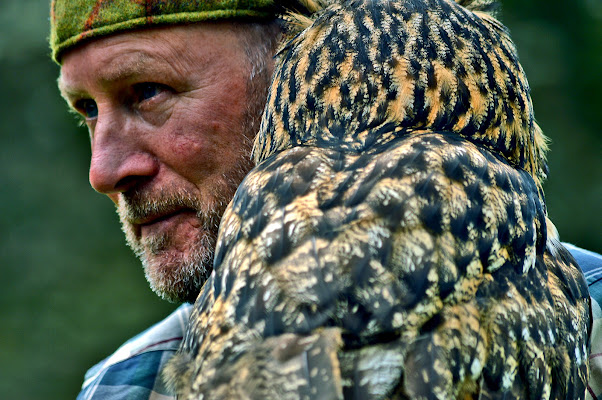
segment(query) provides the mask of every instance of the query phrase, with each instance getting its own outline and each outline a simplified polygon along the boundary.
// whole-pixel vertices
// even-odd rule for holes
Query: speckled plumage
[[[554,227],[547,217],[541,183],[546,173],[544,137],[534,121],[528,85],[506,29],[489,13],[492,1],[410,0],[351,0],[324,4],[304,2],[295,8],[302,13],[290,16],[290,38],[280,50],[261,128],[254,146],[256,166],[243,182],[222,219],[214,271],[197,300],[183,346],[165,373],[183,399],[575,399],[585,397],[590,311],[587,286],[571,255],[560,245]]]

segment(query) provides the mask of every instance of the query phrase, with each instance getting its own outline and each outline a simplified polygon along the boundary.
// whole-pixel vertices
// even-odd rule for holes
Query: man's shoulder
[[[563,242],[563,244],[575,259],[582,271],[586,280],[592,302],[592,309],[594,320],[602,319],[602,311],[600,308],[600,304],[602,304],[602,255],[576,246],[569,243]]]
[[[192,306],[185,303],[164,319],[126,342],[114,353],[90,369],[86,374],[78,400],[91,400],[144,399],[165,400],[173,398],[163,384],[159,374],[163,366],[178,348],[184,334]]]
[[[588,285],[591,299],[593,322],[592,320],[591,344],[589,360],[590,362],[590,377],[586,394],[586,399],[589,400],[599,398],[602,393],[602,311],[600,307],[602,300],[602,255],[578,247],[568,243],[562,243],[571,253],[581,268],[583,272]]]
[[[569,243],[562,243],[571,253],[581,268],[590,287],[602,282],[602,255],[578,247]]]

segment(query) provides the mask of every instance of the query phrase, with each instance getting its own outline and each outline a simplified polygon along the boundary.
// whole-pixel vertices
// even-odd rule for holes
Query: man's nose
[[[107,115],[101,120],[100,113],[91,140],[92,153],[89,174],[89,179],[92,187],[98,192],[110,195],[126,191],[150,179],[158,173],[159,165],[156,159],[148,150],[144,144],[142,136],[133,131],[134,127],[129,125],[114,115]]]

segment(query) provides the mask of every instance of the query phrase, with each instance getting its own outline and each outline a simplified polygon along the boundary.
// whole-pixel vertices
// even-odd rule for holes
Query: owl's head
[[[298,11],[287,16],[289,35],[277,56],[276,66],[262,123],[254,148],[255,161],[259,162],[278,151],[297,145],[325,146],[351,151],[360,151],[394,137],[421,130],[454,132],[501,156],[517,168],[525,169],[539,182],[546,174],[546,141],[534,118],[529,86],[508,31],[492,14],[495,4],[492,0],[333,0],[328,3],[303,0],[290,8]]]

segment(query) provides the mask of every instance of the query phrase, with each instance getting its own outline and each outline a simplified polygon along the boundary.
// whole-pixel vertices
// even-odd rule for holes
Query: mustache
[[[198,198],[185,190],[180,189],[170,190],[163,189],[158,192],[150,193],[148,191],[136,190],[121,193],[118,208],[118,212],[122,220],[134,224],[141,224],[183,210],[188,210],[193,211],[204,220],[206,215],[211,220],[215,219],[210,216],[212,210],[203,210],[206,208]],[[214,225],[216,221],[207,221],[210,225]]]

